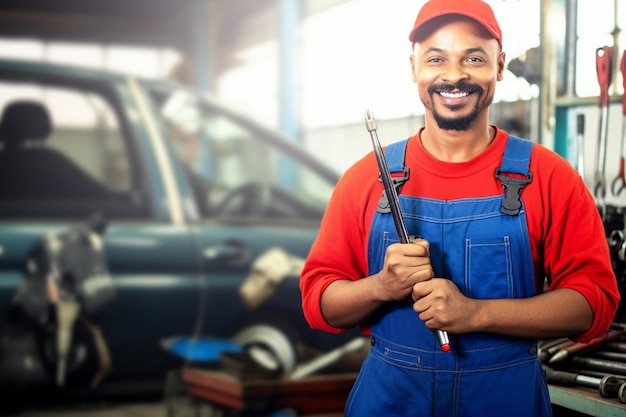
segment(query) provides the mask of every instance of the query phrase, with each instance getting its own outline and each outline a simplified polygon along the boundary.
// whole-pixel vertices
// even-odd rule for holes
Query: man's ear
[[[411,74],[412,76],[412,80],[415,84],[417,81],[417,76],[415,66],[415,58],[413,53],[411,53],[410,56]]]
[[[504,78],[503,77],[505,67],[506,57],[506,53],[502,51],[499,55],[498,62],[498,71],[497,80],[500,81]]]

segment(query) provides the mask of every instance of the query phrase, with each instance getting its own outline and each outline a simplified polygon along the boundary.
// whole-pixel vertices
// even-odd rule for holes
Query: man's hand
[[[416,283],[412,288],[413,309],[428,328],[444,330],[453,333],[463,333],[472,331],[471,319],[475,317],[478,306],[477,300],[469,298],[462,294],[454,283],[447,279],[435,278],[430,280]]]
[[[385,259],[382,270],[379,272],[377,280],[381,299],[388,301],[407,300],[411,295],[415,284],[432,279],[434,275],[430,260],[429,243],[425,240],[421,239],[417,239],[408,244],[392,244],[387,249]]]
[[[440,278],[435,278],[416,283],[412,289],[413,309],[428,328],[442,330],[458,334],[483,331],[518,337],[536,338],[569,337],[586,331],[593,322],[593,313],[584,296],[577,291],[565,288],[551,291],[533,297],[506,299],[473,299],[465,296],[451,280]]]
[[[430,260],[429,243],[422,239],[417,239],[408,244],[392,244],[387,249],[385,259],[382,270],[365,278],[353,280],[347,279],[339,279],[332,282],[322,294],[321,303],[322,311],[327,322],[331,325],[338,328],[350,328],[360,324],[367,320],[371,314],[390,301],[410,302],[415,283],[431,280],[434,275]]]

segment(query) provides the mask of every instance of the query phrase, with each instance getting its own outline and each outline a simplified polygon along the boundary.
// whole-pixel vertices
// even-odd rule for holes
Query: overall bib
[[[346,404],[345,415],[349,417],[379,416],[486,417],[494,416],[519,417],[534,417],[551,416],[552,412],[546,381],[537,356],[537,341],[486,333],[450,334],[451,352],[442,352],[433,333],[426,327],[408,303],[398,303],[380,312],[371,322],[371,347]],[[534,272],[524,206],[514,186],[508,192],[497,196],[446,201],[399,195],[399,199],[409,234],[430,241],[431,262],[436,276],[451,279],[466,296],[477,299],[530,297],[536,294]],[[369,274],[381,271],[387,246],[399,242],[391,214],[377,212],[374,216],[368,243]],[[499,172],[527,175],[532,142],[509,136]],[[402,172],[407,140],[387,146],[386,156],[391,172]],[[512,210],[503,207],[512,200],[520,207]]]

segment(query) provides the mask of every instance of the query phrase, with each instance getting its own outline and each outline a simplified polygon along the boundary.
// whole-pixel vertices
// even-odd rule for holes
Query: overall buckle
[[[532,171],[528,171],[526,178],[520,178],[502,174],[500,168],[496,168],[495,177],[501,182],[504,189],[504,198],[502,202],[501,212],[508,215],[518,215],[521,208],[521,192],[526,185],[532,181]]]

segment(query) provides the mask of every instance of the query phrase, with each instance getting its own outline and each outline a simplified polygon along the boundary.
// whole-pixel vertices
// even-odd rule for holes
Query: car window
[[[324,179],[310,168],[282,150],[280,146],[263,140],[259,133],[252,132],[246,127],[207,104],[202,97],[181,91],[165,92],[153,93],[154,98],[162,112],[170,138],[180,158],[186,165],[190,182],[202,213],[206,217],[249,217],[307,219],[320,219],[334,183]]]
[[[12,80],[0,82],[0,217],[52,218],[56,217],[73,218],[83,218],[97,212],[113,217],[135,217],[144,213],[133,185],[130,157],[118,114],[111,102],[100,90],[74,87],[63,84]]]

